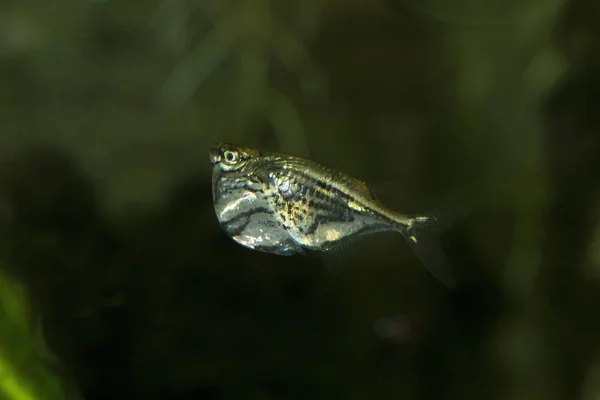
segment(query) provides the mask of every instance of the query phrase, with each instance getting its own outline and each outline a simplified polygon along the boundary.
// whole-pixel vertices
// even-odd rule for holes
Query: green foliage
[[[39,326],[32,313],[27,291],[16,279],[0,268],[0,398],[11,400],[58,400],[67,399],[61,379],[49,366],[55,361],[54,357],[47,348],[41,332],[37,330]]]

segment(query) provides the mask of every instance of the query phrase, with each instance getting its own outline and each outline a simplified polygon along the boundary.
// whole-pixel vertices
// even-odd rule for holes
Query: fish
[[[217,143],[209,151],[209,158],[212,165],[212,190],[214,210],[220,226],[226,235],[242,246],[256,251],[284,256],[316,254],[334,254],[364,236],[384,232],[397,232],[401,234],[432,276],[445,285],[452,288],[456,287],[456,279],[437,237],[438,231],[446,226],[442,213],[435,211],[414,215],[397,212],[383,205],[369,185],[350,175],[314,161],[287,153],[272,152],[225,143]]]

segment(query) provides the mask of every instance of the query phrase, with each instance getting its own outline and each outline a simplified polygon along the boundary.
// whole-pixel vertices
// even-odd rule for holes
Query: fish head
[[[230,221],[242,212],[246,212],[255,207],[264,208],[256,192],[263,192],[267,183],[255,174],[262,162],[261,151],[250,149],[226,143],[217,143],[209,151],[209,159],[212,165],[212,180],[213,202],[219,222]]]
[[[260,151],[241,147],[226,143],[218,143],[209,150],[209,158],[211,163],[215,169],[215,171],[226,172],[224,173],[240,171],[250,162],[260,156]]]

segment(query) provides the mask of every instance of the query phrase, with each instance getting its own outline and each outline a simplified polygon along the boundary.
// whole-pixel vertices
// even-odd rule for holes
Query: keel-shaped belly
[[[242,179],[238,177],[234,180],[228,180],[224,178],[215,180],[214,197],[214,208],[222,229],[235,241],[242,246],[259,251],[282,255],[294,254],[302,250],[291,237],[286,227],[282,225],[276,215],[271,203],[272,193],[262,187],[257,187],[255,179]]]

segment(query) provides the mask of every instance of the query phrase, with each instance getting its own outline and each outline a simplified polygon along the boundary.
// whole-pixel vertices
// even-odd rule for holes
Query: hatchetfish
[[[435,234],[439,225],[439,214],[432,212],[421,215],[407,215],[396,212],[384,206],[365,182],[316,162],[292,155],[241,147],[221,142],[209,151],[210,161],[213,166],[212,185],[214,208],[221,227],[228,236],[244,247],[263,252],[281,255],[306,254],[310,252],[332,252],[365,235],[381,232],[393,231],[401,233],[415,253],[433,276],[449,287],[455,287],[455,278]]]

